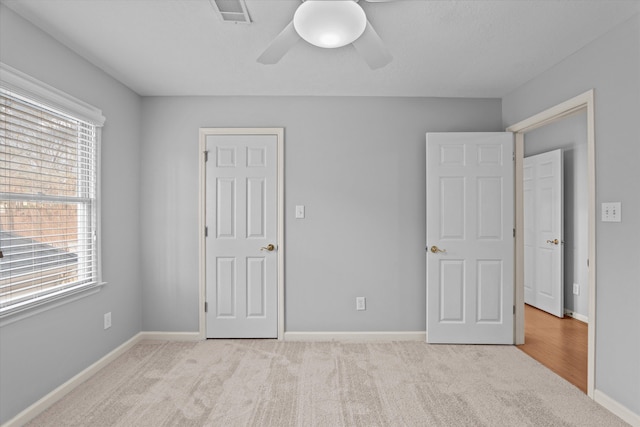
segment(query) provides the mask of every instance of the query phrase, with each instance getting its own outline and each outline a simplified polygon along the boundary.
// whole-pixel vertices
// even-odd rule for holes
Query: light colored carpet
[[[31,422],[32,426],[412,426],[626,426],[624,422],[591,400],[577,389],[514,347],[500,346],[430,345],[420,342],[361,343],[315,342],[282,342],[267,340],[209,340],[200,342],[179,342],[147,341],[141,342]]]

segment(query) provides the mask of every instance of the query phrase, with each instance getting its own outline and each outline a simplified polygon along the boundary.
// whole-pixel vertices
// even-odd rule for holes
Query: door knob
[[[557,239],[553,239],[555,240],[548,240],[545,242],[557,245],[561,242]]]
[[[261,251],[265,250],[268,251],[272,251],[276,248],[275,247],[273,244],[269,244],[265,247],[261,247],[260,249]]]
[[[435,245],[430,248],[430,251],[435,254],[436,253],[446,253],[446,250],[442,249],[440,249]]]

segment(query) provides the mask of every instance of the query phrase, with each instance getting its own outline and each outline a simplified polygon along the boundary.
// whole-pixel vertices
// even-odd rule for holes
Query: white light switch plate
[[[602,203],[602,212],[601,214],[602,218],[602,222],[621,222],[621,202],[609,202],[605,203]]]
[[[295,218],[298,219],[304,219],[305,217],[305,206],[303,205],[297,205],[295,211]]]

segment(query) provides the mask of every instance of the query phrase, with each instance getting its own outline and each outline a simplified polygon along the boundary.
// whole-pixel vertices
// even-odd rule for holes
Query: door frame
[[[285,252],[284,235],[284,128],[199,128],[199,196],[198,219],[199,243],[199,339],[206,340],[206,314],[205,310],[206,294],[206,240],[205,236],[206,218],[206,136],[211,135],[272,135],[277,137],[277,201],[276,205],[277,211],[277,288],[277,340],[284,340],[284,288],[285,284],[284,273],[284,256]]]
[[[595,387],[596,290],[596,207],[595,146],[595,132],[594,89],[590,90],[508,127],[506,130],[515,133],[515,219],[516,231],[515,254],[515,317],[514,340],[516,345],[524,343],[524,238],[523,179],[524,137],[526,133],[560,120],[574,114],[586,111],[587,115],[587,162],[588,184],[588,285],[589,289],[588,320],[588,356],[587,379],[587,395],[593,399]]]

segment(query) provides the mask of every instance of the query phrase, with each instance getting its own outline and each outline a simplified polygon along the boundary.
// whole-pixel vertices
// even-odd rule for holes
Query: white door
[[[206,273],[206,337],[211,338],[277,338],[278,323],[277,310],[278,293],[277,276],[277,135],[218,135],[206,135]]]
[[[560,317],[564,317],[563,260],[563,188],[562,151],[560,149],[525,158],[523,168],[524,192],[524,235],[525,279],[524,286],[526,303]]]
[[[426,188],[427,295],[427,341],[431,343],[514,344],[514,184],[513,137],[511,133],[431,133],[427,135],[426,149],[427,169]]]

